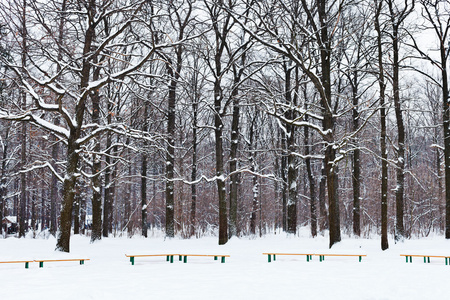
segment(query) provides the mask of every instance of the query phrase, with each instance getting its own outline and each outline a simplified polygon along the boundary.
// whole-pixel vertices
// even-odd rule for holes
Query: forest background
[[[0,217],[17,216],[19,238],[31,230],[36,237],[43,229],[57,236],[57,250],[70,252],[70,234],[89,234],[92,242],[111,235],[147,235],[149,228],[163,229],[167,237],[178,235],[185,238],[215,234],[223,245],[233,236],[260,235],[280,229],[294,235],[301,226],[309,226],[312,238],[329,230],[330,247],[341,240],[341,233],[363,237],[375,233],[381,235],[381,249],[389,248],[387,236],[392,233],[397,241],[414,236],[426,236],[435,231],[450,239],[450,138],[447,71],[450,2],[433,0],[254,1],[248,0],[213,1],[85,0],[36,1],[2,0],[0,12]],[[6,227],[2,226],[1,235],[6,238]]]

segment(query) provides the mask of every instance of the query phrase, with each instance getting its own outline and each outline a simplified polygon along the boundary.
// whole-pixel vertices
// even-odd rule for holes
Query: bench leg
[[[309,255],[306,255],[306,259],[308,263],[310,260]]]
[[[134,264],[134,260],[135,258],[134,257],[130,257],[130,261],[133,266]]]
[[[429,264],[430,262],[430,257],[427,258],[428,262]]]
[[[166,260],[168,263],[170,261],[170,257],[171,256],[167,255]]]
[[[218,257],[216,256],[214,256],[214,260],[218,260]]]
[[[29,267],[29,262],[25,262],[25,268],[28,269]]]
[[[268,261],[270,264],[271,260],[271,254],[268,254]]]
[[[172,254],[170,257],[170,263],[173,263],[173,260],[174,256]]]
[[[445,264],[448,265],[448,258],[446,256],[445,260]]]
[[[273,261],[276,261],[276,256],[277,255],[273,254]]]
[[[222,256],[221,259],[221,263],[225,263],[225,256]]]
[[[187,256],[184,256],[184,263],[187,263]]]
[[[42,261],[40,262],[39,263],[39,267],[42,268],[43,268],[43,263],[45,262]]]
[[[362,256],[359,256],[359,262],[363,261],[362,260]]]
[[[80,260],[80,265],[83,265],[84,264],[84,260]]]
[[[182,261],[182,257],[183,256],[179,255],[179,261]]]

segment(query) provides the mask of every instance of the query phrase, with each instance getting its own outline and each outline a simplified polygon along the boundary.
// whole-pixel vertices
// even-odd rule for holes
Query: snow
[[[38,263],[31,263],[29,269],[25,269],[23,264],[0,264],[0,287],[2,299],[144,299],[239,299],[396,299],[448,299],[447,283],[450,272],[450,266],[446,266],[443,259],[431,259],[431,264],[424,264],[422,259],[413,257],[413,263],[405,263],[405,258],[398,255],[419,253],[450,255],[450,243],[441,236],[404,241],[396,244],[390,239],[390,250],[380,251],[380,238],[369,239],[344,237],[343,241],[328,250],[328,236],[311,239],[306,229],[300,231],[300,236],[287,236],[282,233],[257,239],[243,238],[233,238],[225,246],[217,246],[217,237],[184,240],[176,238],[165,240],[161,233],[147,239],[141,237],[127,238],[109,238],[90,244],[89,237],[72,236],[70,254],[55,252],[56,239],[18,239],[14,238],[0,239],[0,261],[28,259],[91,258],[84,265],[74,262],[48,262],[40,269]],[[175,257],[173,264],[166,262],[165,257],[137,258],[133,267],[125,254],[179,253],[180,252],[195,254],[231,254],[224,264],[209,257],[189,257],[186,265]],[[323,263],[316,257],[309,263],[304,256],[278,256],[275,262],[268,263],[262,252],[325,253],[367,254],[360,264],[357,257],[327,257]]]

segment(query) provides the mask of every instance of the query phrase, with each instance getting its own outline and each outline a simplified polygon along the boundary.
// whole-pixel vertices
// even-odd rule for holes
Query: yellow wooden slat
[[[33,260],[30,260],[26,261],[0,261],[0,263],[26,263],[33,262]]]
[[[91,259],[47,259],[45,260],[33,260],[36,262],[56,262],[73,261],[88,261]]]

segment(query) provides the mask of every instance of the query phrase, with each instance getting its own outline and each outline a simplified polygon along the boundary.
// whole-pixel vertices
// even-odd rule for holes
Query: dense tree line
[[[69,252],[71,234],[89,234],[92,242],[111,235],[147,235],[153,230],[164,230],[166,237],[217,234],[221,245],[234,236],[258,235],[281,230],[294,235],[302,227],[308,227],[312,237],[329,232],[330,247],[341,240],[341,234],[360,236],[381,235],[381,249],[388,249],[388,233],[398,239],[444,232],[450,238],[450,142],[447,65],[450,1],[411,0],[312,1],[192,0],[166,1],[130,0],[29,1],[8,0],[2,2],[0,12],[0,216],[18,216],[19,237],[48,232],[57,237],[57,250]]]

